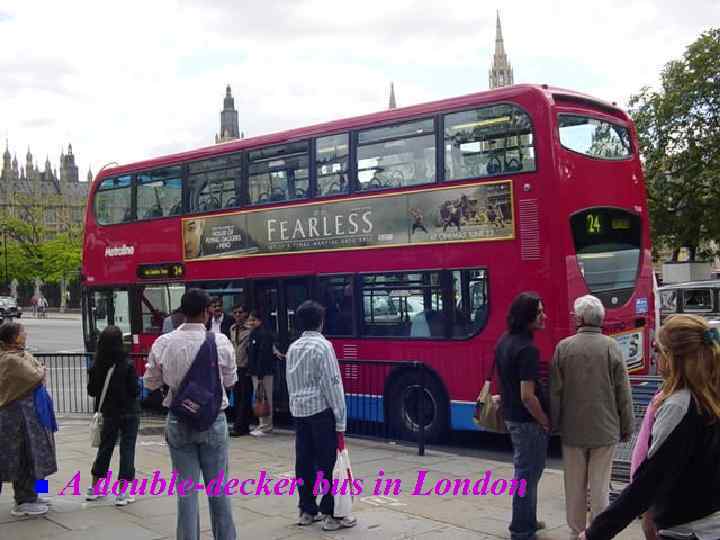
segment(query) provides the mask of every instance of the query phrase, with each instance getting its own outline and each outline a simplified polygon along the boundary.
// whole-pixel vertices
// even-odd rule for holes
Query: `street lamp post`
[[[2,229],[3,240],[4,252],[4,282],[9,290],[10,285],[8,281],[8,269],[7,250],[6,231],[7,233],[5,226]]]

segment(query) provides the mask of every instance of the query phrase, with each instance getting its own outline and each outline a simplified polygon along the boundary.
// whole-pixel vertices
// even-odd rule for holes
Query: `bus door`
[[[288,412],[288,398],[285,377],[285,362],[282,354],[286,352],[290,343],[300,336],[295,321],[295,311],[300,304],[311,297],[311,278],[294,278],[282,280],[263,280],[254,282],[252,296],[254,309],[258,310],[267,329],[273,332],[276,342],[275,348],[276,352],[275,375],[273,383],[274,389],[274,410],[282,412]]]
[[[299,337],[300,333],[295,322],[295,312],[298,306],[303,302],[311,298],[311,278],[291,278],[279,280],[263,280],[254,282],[253,305],[260,313],[267,328],[274,333],[279,351],[285,352],[290,343]]]
[[[132,342],[132,332],[130,318],[130,308],[129,291],[125,289],[87,289],[83,290],[83,327],[86,350],[94,353],[100,332],[109,325],[115,325],[121,329],[126,345],[130,346]]]

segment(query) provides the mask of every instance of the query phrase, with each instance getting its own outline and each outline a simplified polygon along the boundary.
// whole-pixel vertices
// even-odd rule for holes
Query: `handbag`
[[[336,461],[333,470],[332,484],[336,487],[333,495],[334,501],[334,506],[333,515],[337,517],[346,517],[351,516],[354,497],[353,494],[353,479],[348,450],[345,448],[338,451]]]
[[[100,398],[97,411],[93,416],[90,423],[90,435],[91,447],[96,448],[100,446],[102,433],[104,422],[104,418],[101,409],[105,399],[110,380],[115,369],[113,365],[108,371]]]
[[[501,407],[500,401],[495,399],[491,393],[491,378],[496,366],[494,361],[489,377],[486,380],[476,400],[475,412],[473,418],[475,424],[487,430],[500,433],[505,433],[507,432]]]
[[[253,407],[253,411],[254,415],[258,418],[266,417],[270,415],[270,408],[269,403],[267,399],[264,385],[262,379],[258,378],[258,386],[255,397],[255,401]]]

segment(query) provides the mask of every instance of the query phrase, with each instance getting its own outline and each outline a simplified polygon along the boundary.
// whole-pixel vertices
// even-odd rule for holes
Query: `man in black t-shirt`
[[[510,308],[507,319],[508,331],[499,341],[496,347],[496,364],[500,380],[503,414],[513,445],[514,479],[525,481],[525,492],[519,487],[513,496],[513,510],[510,528],[512,540],[535,540],[536,531],[545,527],[544,523],[537,520],[537,488],[545,463],[550,425],[547,407],[539,381],[539,351],[533,343],[533,332],[544,328],[546,317],[541,299],[534,293],[524,292],[515,298]]]

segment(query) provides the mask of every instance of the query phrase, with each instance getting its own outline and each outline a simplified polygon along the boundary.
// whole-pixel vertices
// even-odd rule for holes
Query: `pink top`
[[[655,414],[657,410],[657,406],[656,401],[659,395],[658,392],[653,398],[647,408],[632,454],[631,461],[630,475],[631,481],[634,476],[638,468],[647,457],[650,445],[650,437],[655,419]]]

